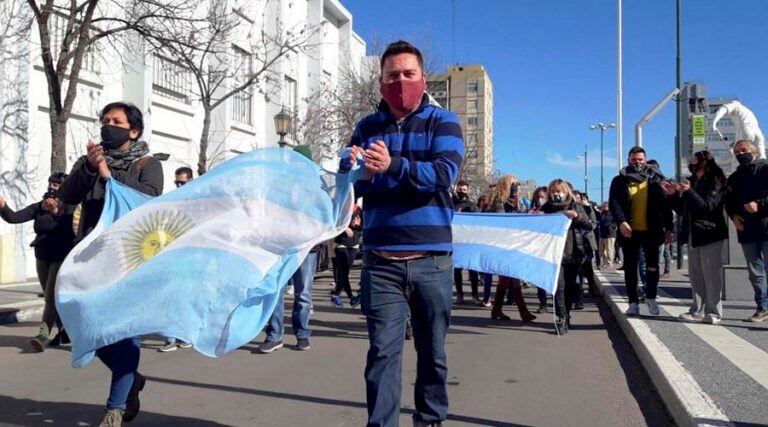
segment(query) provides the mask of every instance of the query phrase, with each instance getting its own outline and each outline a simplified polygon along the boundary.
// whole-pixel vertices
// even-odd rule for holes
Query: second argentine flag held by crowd
[[[458,268],[465,268],[481,272],[511,277],[532,283],[551,294],[555,291],[567,233],[571,220],[562,214],[540,215],[496,214],[485,213],[481,214],[456,213],[452,222],[454,250],[453,258],[454,266]]]
[[[62,265],[58,279],[56,301],[58,311],[72,339],[72,366],[83,366],[91,360],[96,349],[128,337],[155,333],[184,340],[206,355],[218,356],[248,343],[262,330],[274,309],[281,289],[314,246],[343,232],[350,221],[353,199],[349,176],[325,172],[301,155],[289,150],[274,148],[245,153],[216,168],[189,184],[156,198],[151,198],[109,179],[104,210],[98,226],[73,250]]]

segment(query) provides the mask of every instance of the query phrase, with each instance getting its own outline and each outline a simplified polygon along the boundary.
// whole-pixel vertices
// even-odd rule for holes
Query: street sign
[[[707,121],[705,115],[693,115],[691,119],[692,137],[692,142],[694,146],[702,146],[706,144],[706,127]]]

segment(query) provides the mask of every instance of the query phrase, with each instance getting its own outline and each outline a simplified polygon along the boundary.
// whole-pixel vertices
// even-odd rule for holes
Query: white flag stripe
[[[453,241],[455,245],[464,243],[485,245],[507,250],[515,250],[554,264],[559,264],[562,257],[562,249],[566,238],[544,233],[508,228],[453,225]]]

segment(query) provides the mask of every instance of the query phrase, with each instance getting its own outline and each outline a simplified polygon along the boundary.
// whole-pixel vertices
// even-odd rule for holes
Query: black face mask
[[[688,167],[688,169],[691,174],[695,174],[697,173],[699,169],[699,165],[697,164],[689,164]]]
[[[510,188],[510,198],[514,198],[518,196],[518,186],[515,184],[513,184]]]
[[[52,198],[58,198],[59,192],[59,190],[51,187],[49,187],[46,192],[43,196],[43,199]]]
[[[753,155],[750,153],[744,153],[736,155],[737,162],[741,165],[747,165],[752,163],[753,159]]]
[[[103,125],[101,128],[101,137],[102,141],[101,144],[105,150],[114,150],[126,143],[130,138],[130,130],[121,127],[110,125]]]
[[[558,194],[554,194],[550,197],[553,203],[555,203],[559,204],[564,202],[564,198],[562,195]]]
[[[642,163],[636,163],[630,165],[633,170],[637,172],[642,172],[645,168],[646,164]]]
[[[467,193],[459,192],[458,191],[457,196],[458,198],[463,200],[468,198],[468,194]]]

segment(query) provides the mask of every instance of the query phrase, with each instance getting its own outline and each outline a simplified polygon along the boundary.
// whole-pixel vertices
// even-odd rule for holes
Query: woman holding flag
[[[89,141],[86,155],[76,161],[69,176],[60,187],[61,198],[65,203],[74,205],[83,203],[77,238],[79,242],[97,225],[104,207],[107,181],[112,178],[138,191],[153,196],[161,195],[163,187],[163,173],[160,161],[150,156],[147,143],[139,139],[144,128],[142,111],[133,104],[122,102],[114,102],[104,107],[100,114],[102,140],[100,144]],[[144,377],[137,372],[140,352],[140,337],[133,337],[97,349],[96,354],[112,372],[111,386],[101,427],[121,426],[123,421],[131,421],[138,413],[140,405],[138,396],[145,383]]]

